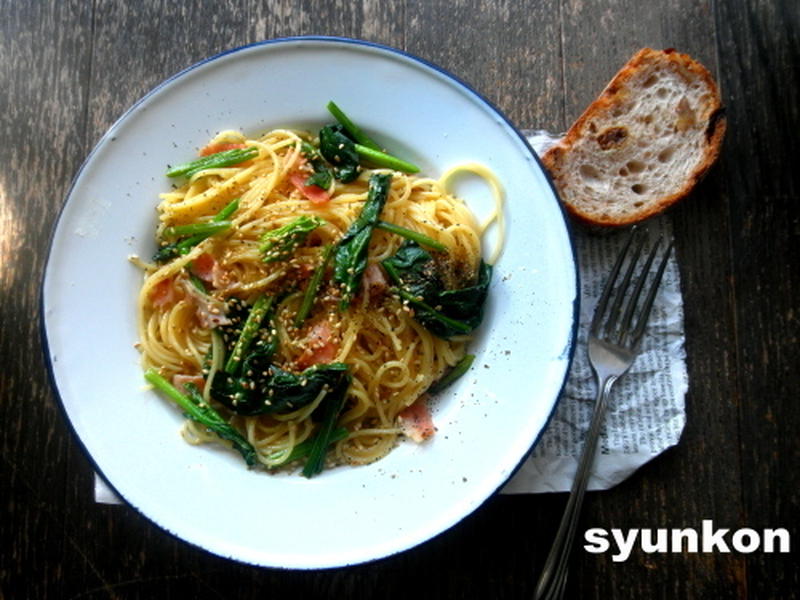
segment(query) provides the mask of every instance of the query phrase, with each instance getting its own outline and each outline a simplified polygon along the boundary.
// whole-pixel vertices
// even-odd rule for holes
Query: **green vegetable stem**
[[[235,199],[228,204],[208,223],[172,227],[164,229],[164,237],[172,237],[185,235],[189,236],[161,247],[154,256],[153,260],[159,263],[163,263],[177,256],[186,254],[195,246],[210,236],[227,230],[231,224],[230,217],[238,208],[240,199]]]
[[[310,478],[323,471],[328,447],[332,441],[337,422],[346,401],[346,396],[350,381],[349,373],[345,382],[329,392],[323,401],[322,407],[323,411],[321,424],[319,430],[314,438],[307,460],[302,471],[303,476]]]
[[[411,163],[381,151],[356,143],[354,148],[359,157],[367,161],[376,166],[387,168],[406,173],[416,173],[420,171],[419,167]]]
[[[466,373],[474,362],[475,356],[471,354],[466,354],[458,363],[439,380],[430,386],[427,393],[435,394],[444,390]]]
[[[154,369],[150,368],[145,373],[145,379],[179,406],[187,417],[199,423],[215,433],[221,438],[231,442],[234,448],[241,454],[248,466],[253,466],[257,461],[256,449],[232,426],[228,423],[208,404],[203,399],[196,387],[191,384],[186,384],[186,389],[191,393],[187,396],[181,393]]]
[[[260,151],[255,147],[249,147],[247,148],[237,148],[220,152],[196,159],[170,168],[165,174],[169,177],[177,177],[181,176],[190,177],[203,170],[233,166],[256,157]]]
[[[315,438],[310,438],[301,443],[296,445],[289,454],[282,462],[283,465],[306,457],[311,451],[315,442]],[[329,441],[329,445],[343,439],[348,436],[348,430],[343,427],[338,427],[332,432]]]
[[[343,112],[334,102],[330,101],[327,105],[328,110],[336,119],[340,125],[339,131],[342,136],[336,138],[336,147],[332,149],[331,155],[335,156],[342,146],[346,147],[347,162],[359,163],[361,159],[365,160],[376,166],[388,168],[407,173],[414,173],[419,172],[419,168],[415,165],[387,153]],[[348,138],[352,143],[347,142],[342,138]]]
[[[447,252],[447,247],[443,244],[433,239],[426,235],[386,221],[379,221],[376,225],[376,227],[414,241],[421,245],[443,252]]]
[[[312,307],[326,270],[332,256],[335,246],[331,245],[326,245],[323,250],[321,263],[316,267],[312,276],[304,293],[301,305],[296,315],[294,323],[296,327],[300,327],[310,312]]]
[[[381,150],[380,146],[373,140],[354,123],[350,119],[333,101],[329,101],[327,105],[327,109],[342,126],[353,140],[359,144],[377,151]]]
[[[327,222],[317,216],[309,216],[303,215],[283,226],[267,232],[261,236],[262,243],[259,250],[264,254],[263,262],[274,262],[290,258],[294,252],[306,239],[313,230]]]
[[[274,298],[261,295],[254,304],[228,357],[224,369],[228,374],[235,375],[240,371],[245,353],[249,348],[257,334],[263,320],[271,308]]]
[[[226,220],[201,223],[197,223],[168,227],[163,230],[163,237],[198,236],[207,237],[219,232],[226,230],[230,227],[231,222]]]

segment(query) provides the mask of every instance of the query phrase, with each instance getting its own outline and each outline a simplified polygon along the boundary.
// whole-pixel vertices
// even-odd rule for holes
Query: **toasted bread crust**
[[[591,226],[618,227],[630,225],[658,214],[688,195],[694,187],[705,175],[718,157],[726,127],[726,121],[717,84],[705,67],[687,55],[670,49],[661,51],[645,48],[635,54],[614,77],[598,97],[575,122],[564,137],[543,155],[542,160],[550,173],[568,212],[578,221]],[[704,140],[700,149],[692,148],[685,151],[699,154],[694,167],[671,183],[669,192],[654,198],[648,198],[641,206],[626,210],[625,214],[610,214],[597,207],[602,203],[583,198],[575,183],[575,166],[569,163],[571,155],[580,144],[585,145],[590,138],[597,143],[598,150],[613,153],[627,143],[627,129],[623,127],[612,127],[600,133],[591,130],[592,123],[599,118],[606,118],[637,92],[631,82],[634,77],[640,77],[656,65],[677,74],[689,85],[698,82],[707,89],[697,115],[691,110],[688,119],[691,127],[705,126]],[[678,128],[681,118],[679,105],[678,110]],[[617,173],[609,173],[607,177],[618,177]],[[618,121],[626,123],[622,116]]]

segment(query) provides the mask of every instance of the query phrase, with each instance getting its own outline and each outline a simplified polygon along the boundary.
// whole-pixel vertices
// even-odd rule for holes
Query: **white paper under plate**
[[[259,565],[294,568],[331,567],[364,562],[404,550],[433,537],[471,513],[508,480],[544,428],[565,380],[574,342],[577,299],[577,270],[569,231],[552,187],[523,136],[485,100],[447,73],[401,52],[352,40],[303,38],[257,44],[212,58],[165,82],[133,107],[102,139],[77,175],[54,234],[43,285],[43,319],[52,376],[70,424],[99,471],[124,500],[167,531],[219,555]],[[136,342],[135,301],[142,274],[127,262],[129,254],[151,255],[158,194],[171,186],[163,175],[165,167],[192,154],[220,129],[238,128],[255,134],[278,126],[315,128],[331,120],[324,107],[332,98],[383,144],[420,165],[423,172],[436,177],[455,164],[476,161],[492,169],[506,188],[508,236],[493,279],[485,320],[470,349],[477,357],[472,370],[436,400],[432,413],[440,432],[427,444],[402,443],[383,460],[364,467],[332,469],[309,481],[295,474],[271,475],[244,467],[238,454],[214,445],[190,446],[179,435],[182,417],[174,406],[144,385]],[[474,180],[465,177],[458,190],[478,214],[486,210],[488,191]],[[97,335],[86,335],[85,319],[91,318]],[[209,506],[219,518],[207,518]]]

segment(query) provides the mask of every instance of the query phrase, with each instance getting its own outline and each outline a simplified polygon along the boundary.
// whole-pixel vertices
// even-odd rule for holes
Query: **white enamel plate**
[[[43,321],[51,374],[68,420],[97,469],[125,501],[171,534],[216,554],[252,564],[288,568],[322,568],[354,564],[397,553],[430,539],[470,514],[507,481],[544,429],[564,382],[572,353],[577,297],[576,266],[568,229],[552,186],[527,143],[503,115],[463,83],[441,69],[399,51],[354,40],[327,38],[294,38],[247,46],[206,60],[167,80],[131,108],[104,136],[77,174],[54,233],[43,285]],[[477,161],[493,170],[506,192],[507,240],[495,270],[485,321],[469,350],[477,356],[471,370],[433,402],[432,411],[438,434],[426,444],[402,443],[384,459],[368,466],[334,468],[309,481],[296,473],[274,475],[246,468],[239,455],[218,445],[190,446],[178,434],[183,418],[175,406],[145,386],[136,343],[135,302],[143,274],[127,260],[132,253],[148,258],[154,252],[157,194],[170,188],[165,167],[191,158],[217,131],[235,128],[255,135],[279,126],[314,130],[332,121],[324,106],[332,99],[357,123],[395,153],[417,163],[428,176],[437,177],[454,164]],[[464,177],[456,190],[479,214],[486,211],[491,196],[482,181]],[[497,241],[490,231],[487,246]]]

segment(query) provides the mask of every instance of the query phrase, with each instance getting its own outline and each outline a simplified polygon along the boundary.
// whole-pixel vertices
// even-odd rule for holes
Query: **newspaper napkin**
[[[588,485],[589,490],[608,489],[624,480],[638,468],[678,442],[685,423],[684,397],[688,387],[684,347],[683,307],[677,262],[673,254],[668,263],[643,342],[642,351],[627,374],[617,382],[609,402],[594,470]],[[551,421],[532,453],[501,491],[506,494],[568,491],[571,486],[585,434],[588,430],[595,403],[596,387],[586,351],[588,326],[608,275],[626,239],[624,235],[595,236],[576,229],[573,236],[579,265],[581,289],[579,325],[576,349],[568,379]],[[540,154],[559,137],[543,131],[524,131],[535,152]],[[664,216],[648,221],[647,227],[653,240],[660,235],[666,240],[672,239],[671,222]],[[95,475],[95,502],[104,503],[120,503],[119,499],[100,476]]]
[[[642,344],[642,351],[627,374],[616,383],[607,408],[605,424],[601,432],[596,463],[588,484],[590,490],[608,489],[624,480],[638,468],[679,441],[685,422],[684,398],[688,387],[684,345],[683,306],[677,262],[673,253],[666,268]],[[593,413],[597,388],[587,356],[588,327],[609,273],[626,239],[625,235],[591,235],[576,228],[573,235],[579,267],[581,288],[579,326],[575,352],[569,376],[551,421],[532,453],[501,491],[505,493],[532,493],[568,491],[572,484],[583,442]],[[662,235],[665,240],[672,240],[671,223],[666,215],[647,221],[647,229],[652,240]],[[542,131],[525,131],[526,138],[539,155],[558,137]]]

